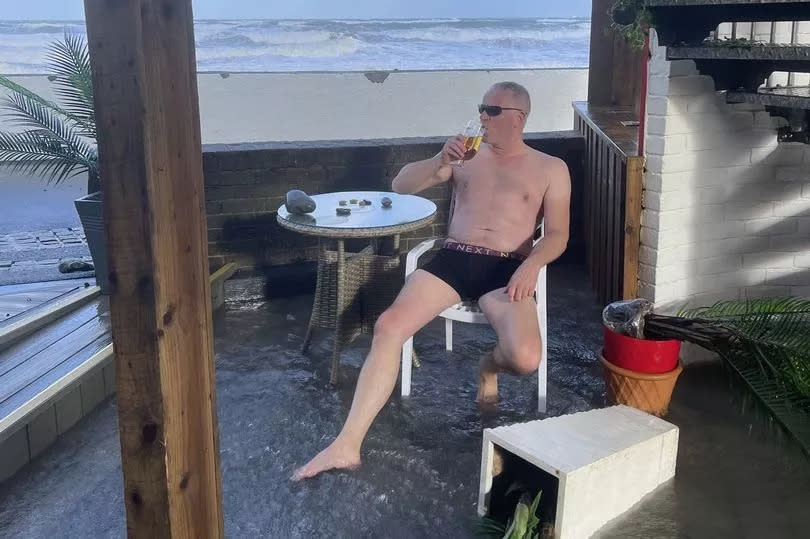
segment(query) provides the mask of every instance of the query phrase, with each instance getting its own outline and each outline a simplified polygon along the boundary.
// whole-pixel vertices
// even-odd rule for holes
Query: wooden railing
[[[574,103],[575,115],[575,127],[586,139],[584,203],[584,220],[587,262],[593,286],[601,303],[637,297],[639,257],[643,158],[637,156],[637,126],[632,109],[613,107],[589,107],[587,103]]]

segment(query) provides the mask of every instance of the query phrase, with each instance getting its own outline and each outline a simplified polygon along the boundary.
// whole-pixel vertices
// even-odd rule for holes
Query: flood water
[[[332,342],[327,330],[316,331],[309,353],[300,353],[312,296],[264,301],[260,283],[248,280],[228,282],[228,304],[215,315],[219,422],[225,529],[228,537],[473,537],[478,525],[476,513],[482,428],[542,418],[536,411],[536,378],[501,377],[501,405],[483,412],[475,403],[477,358],[494,345],[494,334],[486,327],[457,324],[453,352],[444,351],[444,321],[434,321],[414,339],[423,366],[414,370],[412,396],[402,401],[396,392],[371,429],[363,449],[363,468],[353,473],[330,473],[304,483],[289,482],[291,472],[333,439],[345,418],[369,339],[363,336],[345,350],[338,389],[328,386]],[[810,466],[807,459],[732,386],[719,363],[689,365],[678,384],[668,419],[681,428],[677,476],[623,516],[602,529],[600,537],[798,537],[807,533],[806,510],[810,501]],[[122,537],[125,533],[115,401],[108,401],[17,475],[0,486],[0,537]],[[549,276],[549,415],[560,415],[606,405],[598,355],[601,342],[600,308],[586,288],[587,278],[580,268],[554,267]]]

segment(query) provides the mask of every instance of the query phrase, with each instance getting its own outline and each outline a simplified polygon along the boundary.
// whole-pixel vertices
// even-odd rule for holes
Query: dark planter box
[[[107,260],[106,239],[106,232],[104,224],[101,192],[96,192],[76,200],[74,202],[82,223],[95,268],[96,280],[101,289],[101,294],[109,294],[109,276]]]

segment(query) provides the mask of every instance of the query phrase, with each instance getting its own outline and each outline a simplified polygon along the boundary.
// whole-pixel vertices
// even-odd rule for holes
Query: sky
[[[490,18],[590,16],[591,0],[508,0],[499,2],[494,0],[469,0],[465,2],[457,0],[261,0],[192,0],[195,19],[251,19],[344,18]],[[0,19],[25,20],[83,20],[83,0],[28,0],[21,2],[10,0],[1,0],[4,5],[0,11]]]

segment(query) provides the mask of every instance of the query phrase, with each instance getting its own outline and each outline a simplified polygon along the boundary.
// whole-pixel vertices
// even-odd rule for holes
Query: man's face
[[[483,141],[496,144],[511,138],[515,132],[521,133],[523,129],[523,112],[524,106],[507,90],[491,90],[483,96],[482,105],[494,105],[510,109],[522,109],[520,110],[502,110],[500,114],[491,117],[486,111],[480,113],[480,119],[484,132]]]

